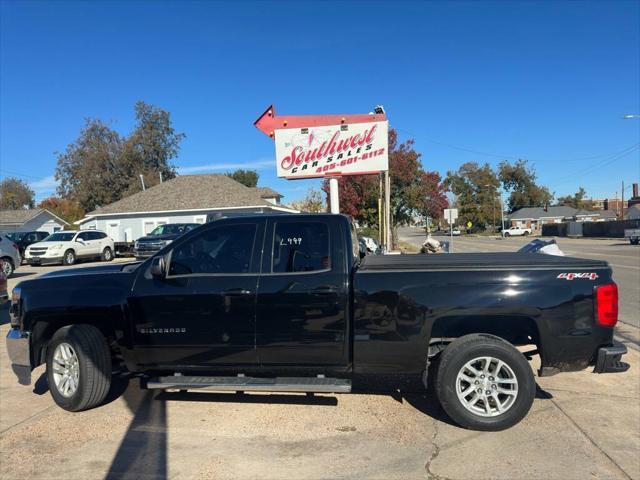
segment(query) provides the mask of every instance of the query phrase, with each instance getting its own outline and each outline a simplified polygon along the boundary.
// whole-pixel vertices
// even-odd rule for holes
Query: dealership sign
[[[318,177],[372,174],[388,170],[388,122],[385,113],[331,115],[275,116],[275,107],[271,106],[253,123],[256,127],[275,141],[277,176],[289,179],[313,178]]]
[[[336,125],[304,128],[275,130],[275,139],[278,176],[291,179],[317,177],[332,175],[347,175],[376,173],[388,169],[388,121]]]

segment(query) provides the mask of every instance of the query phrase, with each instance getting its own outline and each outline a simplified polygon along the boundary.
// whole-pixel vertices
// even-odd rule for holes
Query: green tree
[[[59,181],[58,194],[61,198],[78,202],[83,210],[89,212],[101,206],[111,203],[142,189],[139,176],[143,175],[147,187],[158,184],[161,174],[164,180],[175,177],[175,169],[169,162],[178,155],[180,143],[185,137],[183,133],[176,133],[172,126],[169,113],[161,109],[138,101],[135,106],[136,123],[130,135],[123,137],[99,119],[87,119],[79,137],[62,153],[58,154],[58,161],[55,178]]]
[[[58,155],[58,161],[55,176],[59,183],[57,191],[59,196],[66,199],[77,201],[85,211],[91,211],[102,205],[106,205],[120,199],[128,188],[131,181],[129,174],[122,164],[122,145],[123,141],[119,134],[98,119],[87,119],[85,125],[76,141],[68,146],[65,152]]]
[[[586,199],[586,191],[583,187],[579,187],[578,191],[574,194],[561,197],[557,199],[557,204],[569,206],[578,209],[592,210],[593,206],[593,201]]]
[[[500,182],[496,173],[487,162],[482,166],[474,162],[464,163],[456,172],[448,171],[445,183],[455,196],[458,210],[458,224],[465,225],[469,220],[474,225],[483,228],[494,223],[494,219],[499,218],[499,203],[498,190]]]
[[[225,175],[248,187],[253,188],[257,187],[259,176],[256,170],[250,170],[238,169],[233,172],[229,172],[225,173]]]
[[[170,162],[178,155],[181,141],[185,138],[185,134],[175,132],[171,122],[170,113],[157,107],[138,100],[134,106],[136,121],[133,132],[125,139],[122,146],[121,163],[128,178],[135,178],[130,183],[125,196],[141,190],[142,186],[138,175],[143,175],[147,189],[159,183],[160,179],[167,180],[176,177],[176,169]]]
[[[306,195],[304,199],[292,203],[291,207],[302,212],[314,213],[318,213],[325,212],[326,208],[324,200],[321,192],[313,188],[309,188]]]
[[[519,160],[513,164],[506,161],[501,162],[499,166],[499,177],[505,190],[510,191],[508,202],[509,211],[514,211],[520,208],[527,207],[541,207],[550,204],[553,199],[553,194],[545,187],[536,184],[537,176],[533,167],[529,166],[526,160]]]
[[[7,177],[0,182],[0,210],[12,210],[33,208],[35,203],[34,198],[35,197],[34,192],[27,183],[17,178],[11,177]]]

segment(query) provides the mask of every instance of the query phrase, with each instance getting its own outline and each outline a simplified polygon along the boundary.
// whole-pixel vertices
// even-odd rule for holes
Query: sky
[[[170,111],[175,130],[187,135],[174,162],[181,173],[218,173],[239,168],[258,169],[261,186],[270,186],[285,195],[285,203],[299,199],[319,180],[287,181],[276,177],[273,141],[254,128],[253,121],[272,103],[280,115],[366,113],[380,103],[402,139],[413,138],[425,169],[445,174],[468,161],[497,165],[501,160],[529,159],[542,183],[558,196],[573,193],[582,185],[592,198],[616,198],[624,181],[628,198],[631,184],[640,178],[640,119],[624,120],[624,114],[640,114],[640,1],[479,2],[218,2],[33,2],[0,0],[0,178],[16,176],[30,183],[39,200],[55,193],[56,154],[76,139],[86,117],[101,118],[122,134],[130,132],[134,121],[133,105],[138,99]]]

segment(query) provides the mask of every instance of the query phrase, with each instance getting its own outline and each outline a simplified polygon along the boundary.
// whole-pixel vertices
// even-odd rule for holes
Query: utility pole
[[[143,191],[147,190],[146,189],[144,181],[144,178],[142,174],[139,175],[141,182]]]
[[[624,180],[622,180],[621,200],[621,211],[622,217],[624,214],[624,191],[625,189],[624,184]]]

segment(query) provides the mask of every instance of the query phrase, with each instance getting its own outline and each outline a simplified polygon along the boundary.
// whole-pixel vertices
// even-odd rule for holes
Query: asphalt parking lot
[[[526,419],[508,431],[493,433],[468,431],[453,425],[439,407],[433,396],[419,391],[402,393],[334,395],[178,393],[163,393],[140,390],[135,380],[118,382],[107,405],[83,413],[69,413],[55,406],[49,394],[42,365],[34,373],[35,383],[29,387],[19,386],[10,368],[5,343],[0,341],[0,479],[61,479],[128,478],[278,479],[289,478],[463,479],[617,479],[640,478],[640,352],[632,348],[625,358],[632,366],[625,374],[595,375],[587,371],[537,379],[539,389],[532,409]],[[637,302],[640,282],[620,288],[631,295],[630,305],[624,304],[621,319],[637,329],[638,309],[633,312],[633,293]],[[10,288],[23,279],[61,267],[22,267],[9,282]],[[631,255],[629,266],[613,271],[620,283],[627,267],[630,283],[639,276],[638,253]],[[456,248],[478,249],[493,239],[456,239]],[[622,255],[610,246],[593,246],[593,255]],[[0,318],[0,333],[5,336],[8,329],[6,306]],[[509,246],[517,246],[518,239],[509,239]],[[626,257],[615,260],[627,266]]]

